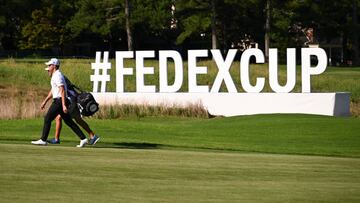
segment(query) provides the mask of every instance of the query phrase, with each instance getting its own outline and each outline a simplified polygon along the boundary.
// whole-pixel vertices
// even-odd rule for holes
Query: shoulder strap
[[[67,84],[68,89],[76,91],[75,90],[75,89],[79,91],[80,93],[84,92],[84,91],[75,85],[65,76],[64,76],[66,84]]]
[[[77,86],[75,85],[73,85],[73,88],[77,90],[81,93],[86,92],[84,91]]]

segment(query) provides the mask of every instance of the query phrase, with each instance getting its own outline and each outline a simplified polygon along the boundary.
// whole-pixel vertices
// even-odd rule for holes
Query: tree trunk
[[[225,23],[223,23],[221,27],[222,29],[222,50],[224,51],[221,51],[225,54],[226,53],[228,49],[227,42],[227,38],[226,33],[227,35]]]
[[[111,32],[108,36],[108,44],[109,48],[108,46],[109,52],[111,55],[113,52],[113,44],[112,46],[113,42],[113,38]]]
[[[353,43],[352,50],[352,54],[353,64],[354,66],[358,66],[360,64],[359,55],[359,42],[358,37],[359,27],[358,22],[357,9],[358,5],[357,0],[353,0],[353,9],[352,22],[353,24],[354,32],[352,32],[352,45]]]
[[[266,6],[265,10],[266,14],[265,33],[265,61],[268,62],[269,57],[270,39],[270,35],[269,37],[270,32],[270,28],[271,12],[271,0],[266,0]]]
[[[216,27],[216,3],[215,1],[217,0],[212,0],[212,5],[211,3],[212,9],[212,16],[211,21],[212,37],[212,49],[217,49],[217,44]]]
[[[130,24],[130,15],[129,4],[129,0],[125,0],[125,15],[126,27],[127,37],[128,51],[132,51],[133,50],[133,46],[132,35]]]

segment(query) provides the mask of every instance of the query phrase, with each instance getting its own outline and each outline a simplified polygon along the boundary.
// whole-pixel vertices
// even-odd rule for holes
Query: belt
[[[53,98],[53,100],[54,102],[61,101],[61,97],[57,98]]]

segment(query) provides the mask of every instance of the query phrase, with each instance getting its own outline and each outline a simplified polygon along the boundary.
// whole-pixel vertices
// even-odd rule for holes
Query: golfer
[[[36,141],[30,142],[35,145],[47,145],[47,140],[51,126],[51,122],[59,115],[63,118],[65,123],[73,130],[80,139],[80,144],[76,147],[84,147],[88,141],[86,137],[80,129],[71,118],[70,114],[68,114],[68,110],[67,106],[69,103],[66,96],[67,88],[64,77],[59,69],[60,65],[60,61],[56,58],[53,58],[45,64],[48,66],[44,69],[48,71],[48,74],[51,78],[51,89],[48,94],[48,95],[45,99],[41,105],[41,109],[43,110],[47,102],[53,97],[53,101],[44,119],[44,124],[42,133],[42,137]]]

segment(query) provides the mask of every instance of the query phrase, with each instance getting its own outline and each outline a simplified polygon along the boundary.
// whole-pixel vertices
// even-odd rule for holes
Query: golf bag
[[[81,115],[86,116],[91,116],[96,113],[99,109],[99,105],[96,101],[92,94],[87,92],[81,92],[77,97],[77,101],[78,105]]]
[[[81,115],[84,116],[91,116],[96,113],[99,109],[99,105],[96,101],[92,94],[84,91],[79,88],[72,83],[69,79],[65,77],[65,81],[67,85],[68,88],[68,95],[73,95],[69,97],[71,97],[72,106],[73,104],[77,105]],[[73,94],[70,93],[71,90]]]

